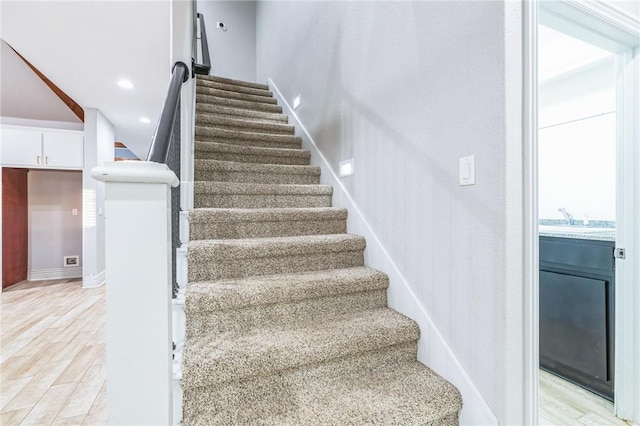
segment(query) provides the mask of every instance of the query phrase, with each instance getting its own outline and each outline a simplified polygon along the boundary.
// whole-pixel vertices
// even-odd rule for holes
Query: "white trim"
[[[29,270],[27,273],[27,281],[35,281],[57,279],[79,278],[82,277],[82,266],[72,266],[74,267],[53,268],[33,270]]]
[[[536,51],[537,27],[537,0],[519,3],[505,2],[504,56],[505,150],[505,198],[506,202],[505,253],[505,303],[506,307],[504,332],[506,337],[504,376],[504,414],[501,420],[504,424],[537,425],[538,359],[537,349],[538,313],[538,273],[537,196],[536,183],[533,179],[537,162],[535,143],[537,129],[536,108],[537,100]]]
[[[99,287],[105,284],[106,280],[106,272],[104,269],[101,273],[93,274],[87,276],[83,276],[83,288],[94,288]]]
[[[564,0],[568,3],[579,9],[592,15],[603,21],[637,37],[640,37],[640,21],[635,17],[602,0]]]
[[[638,45],[640,34],[640,22],[635,18],[599,0],[564,0],[551,2],[541,1],[542,11],[550,11],[554,14],[551,18],[557,25],[558,19],[567,21],[570,32],[578,31],[592,43],[609,50],[620,53],[635,47],[633,66],[626,66],[624,74],[617,77],[623,81],[624,86],[618,82],[618,98],[623,98],[622,103],[618,103],[618,110],[624,110],[624,117],[635,117],[635,123],[623,120],[618,126],[618,138],[617,180],[625,185],[617,189],[617,220],[619,224],[615,243],[627,249],[627,261],[617,263],[616,279],[615,352],[615,413],[619,417],[640,423],[640,376],[638,372],[640,356],[640,313],[637,308],[640,304],[640,291],[637,287],[637,278],[640,274],[640,219],[640,151],[638,144],[639,131],[637,118],[640,108],[638,104]],[[535,336],[536,347],[528,349],[529,356],[537,356],[539,346]],[[535,103],[533,99],[525,103],[525,108],[534,109]],[[532,340],[534,331],[525,327],[524,333]],[[535,294],[528,295],[531,303],[537,295],[538,286],[536,281]],[[533,138],[533,153],[537,152],[537,138]],[[531,63],[527,68],[533,72],[537,64]],[[525,310],[524,315],[531,321],[534,317]],[[631,60],[631,55],[623,53],[628,64]],[[526,184],[523,191],[531,190],[531,186]],[[538,265],[537,259],[529,259],[534,265]],[[537,178],[537,166],[533,177]],[[536,213],[538,207],[532,207]],[[619,64],[626,62],[618,60]],[[635,81],[635,86],[629,81]]]
[[[298,128],[303,131],[303,145],[312,152],[312,162],[321,167],[323,182],[334,186],[334,204],[349,209],[348,224],[350,231],[364,236],[367,240],[366,256],[368,264],[387,273],[390,279],[390,285],[388,293],[389,306],[410,317],[420,325],[421,337],[418,343],[418,360],[424,363],[455,385],[462,394],[463,406],[460,416],[460,425],[498,425],[498,420],[440,332],[396,265],[370,225],[322,153],[318,149],[314,140],[273,81],[270,77],[268,83],[274,90],[274,95],[294,119]]]
[[[637,314],[637,308],[640,304],[640,292],[637,288],[637,282],[640,272],[639,239],[640,217],[640,150],[638,146],[638,84],[637,77],[639,60],[636,47],[636,56],[630,50],[617,57],[617,111],[623,114],[617,113],[617,218],[616,246],[626,248],[627,258],[623,260],[616,260],[615,328],[616,332],[615,349],[615,378],[614,382],[615,404],[615,413],[619,418],[640,422],[640,384],[637,379],[640,367],[636,348],[640,342],[640,318]],[[627,119],[636,116],[635,122]]]
[[[522,198],[524,204],[523,239],[523,305],[524,327],[523,332],[524,404],[523,423],[529,425],[538,425],[539,350],[539,282],[538,193],[537,182],[538,160],[537,156],[538,120],[538,87],[537,66],[538,0],[523,3],[523,68],[522,85],[523,89],[522,122],[523,169]]]
[[[141,161],[116,161],[111,162],[105,162],[105,166],[95,167],[91,170],[91,176],[96,180],[104,182],[143,183],[163,183],[174,187],[178,186],[180,182],[174,172],[170,170],[166,164],[160,163]]]
[[[25,127],[45,129],[49,130],[53,129],[68,130],[74,130],[84,132],[84,122],[67,122],[44,120],[39,120],[9,117],[0,117],[0,124],[4,126],[10,126]]]

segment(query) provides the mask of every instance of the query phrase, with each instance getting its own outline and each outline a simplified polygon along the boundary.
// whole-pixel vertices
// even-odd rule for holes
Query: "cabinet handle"
[[[37,164],[40,164],[40,155],[38,155],[37,158]]]
[[[45,156],[45,164],[49,165],[48,164],[48,156]]]

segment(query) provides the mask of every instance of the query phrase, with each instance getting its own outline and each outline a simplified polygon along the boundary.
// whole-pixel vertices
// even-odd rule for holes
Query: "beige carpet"
[[[183,361],[184,425],[239,424],[286,425],[457,425],[462,401],[456,388],[415,359],[420,330],[415,322],[386,306],[387,275],[364,265],[365,238],[346,233],[347,210],[332,207],[332,186],[320,185],[320,168],[310,165],[310,152],[302,149],[300,140],[266,85],[199,75],[197,83],[194,208],[190,215],[189,278],[186,295],[186,341]]]

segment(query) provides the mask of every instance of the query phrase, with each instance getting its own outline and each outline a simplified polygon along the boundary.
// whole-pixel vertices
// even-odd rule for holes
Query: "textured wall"
[[[249,81],[255,81],[256,77],[256,1],[228,1],[200,0],[197,4],[197,11],[204,14],[212,66],[210,74]],[[216,28],[216,22],[224,22],[227,28],[227,32]]]
[[[336,171],[340,160],[355,158],[355,176],[343,178],[345,186],[492,410],[504,422],[508,417],[505,364],[507,350],[507,298],[505,164],[504,6],[502,2],[257,2],[257,81],[272,78],[289,102],[299,93],[303,101],[296,112]],[[458,185],[458,158],[475,154],[477,185],[464,187]]]

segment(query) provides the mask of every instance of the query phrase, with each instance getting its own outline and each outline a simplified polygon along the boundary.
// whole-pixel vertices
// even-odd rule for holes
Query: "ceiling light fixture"
[[[119,80],[117,84],[122,88],[125,89],[132,89],[134,86],[132,82],[128,80],[122,79],[120,80]]]
[[[141,117],[140,120],[140,122],[147,124],[151,122],[151,120],[149,118],[145,117]]]

